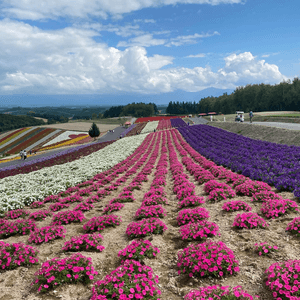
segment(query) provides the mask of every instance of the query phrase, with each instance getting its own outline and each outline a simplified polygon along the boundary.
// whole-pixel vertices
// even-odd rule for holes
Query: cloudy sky
[[[198,92],[207,88],[234,89],[238,86],[263,82],[273,84],[300,76],[300,61],[299,0],[101,0],[0,0],[0,95],[30,94],[34,95],[99,94],[110,95],[116,93],[155,94],[179,91],[190,92]]]

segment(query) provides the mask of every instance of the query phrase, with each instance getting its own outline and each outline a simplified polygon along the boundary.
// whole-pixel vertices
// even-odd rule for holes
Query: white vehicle
[[[244,122],[244,111],[236,111],[235,123],[236,122]]]

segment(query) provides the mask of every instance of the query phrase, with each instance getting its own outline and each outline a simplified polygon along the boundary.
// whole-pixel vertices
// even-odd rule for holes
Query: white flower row
[[[60,165],[56,165],[51,167],[46,167],[40,170],[25,174],[20,174],[4,178],[0,180],[0,214],[6,211],[24,207],[24,205],[28,205],[37,200],[43,200],[47,195],[56,194],[60,191],[63,191],[67,188],[87,180],[100,173],[112,167],[125,159],[135,151],[143,142],[147,135],[139,135],[120,139],[100,150],[82,158],[77,160]]]
[[[154,121],[152,122],[148,122],[146,126],[145,126],[141,132],[141,134],[149,132],[153,132],[155,128],[156,129],[157,127],[159,122],[158,121]]]
[[[86,132],[70,131],[66,131],[62,133],[61,134],[45,144],[44,146],[43,144],[43,147],[47,146],[63,141],[71,139],[69,136],[69,135],[76,134],[74,135],[83,134],[87,134]]]

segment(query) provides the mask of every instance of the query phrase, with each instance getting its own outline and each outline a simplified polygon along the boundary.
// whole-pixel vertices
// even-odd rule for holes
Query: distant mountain
[[[183,101],[187,102],[194,101],[198,102],[202,98],[211,96],[218,97],[225,93],[230,94],[235,90],[227,89],[208,88],[198,92],[187,92],[180,90],[168,93],[158,94],[145,94],[147,95],[139,94],[126,93],[118,94],[94,94],[86,95],[88,94],[74,95],[30,95],[26,94],[12,95],[0,95],[0,107],[31,107],[54,106],[104,106],[125,105],[134,102],[142,102],[146,103],[153,102],[159,105],[167,104],[171,101]]]

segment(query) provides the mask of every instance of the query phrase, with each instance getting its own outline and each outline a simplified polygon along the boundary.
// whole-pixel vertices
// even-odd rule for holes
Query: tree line
[[[4,132],[7,131],[24,127],[34,126],[45,125],[46,123],[42,120],[37,119],[30,116],[17,116],[6,114],[0,114],[0,132]]]
[[[125,106],[114,106],[105,111],[103,115],[104,118],[120,117],[124,116],[143,117],[148,117],[158,113],[158,109],[155,103],[147,103],[149,104],[141,103],[133,103]]]
[[[167,108],[166,112],[170,114],[189,114],[214,112],[226,114],[234,114],[238,109],[246,112],[253,111],[296,111],[300,110],[300,79],[296,77],[292,81],[288,80],[275,85],[265,84],[264,83],[251,85],[249,84],[244,87],[237,87],[233,93],[229,95],[225,92],[222,96],[216,97],[210,97],[202,98],[198,103],[194,102],[170,102]]]

